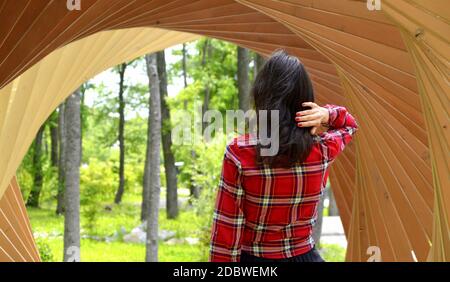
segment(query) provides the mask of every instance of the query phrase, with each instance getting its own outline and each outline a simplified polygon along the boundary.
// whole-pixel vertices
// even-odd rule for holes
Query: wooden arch
[[[57,106],[83,82],[106,68],[141,55],[194,39],[198,34],[226,40],[265,54],[281,47],[302,59],[311,74],[319,103],[335,103],[347,106],[357,117],[361,129],[354,143],[332,167],[331,180],[348,240],[347,261],[366,261],[368,246],[379,246],[383,261],[450,260],[450,206],[448,113],[449,95],[450,13],[444,0],[382,0],[381,11],[369,11],[366,1],[346,0],[296,0],[282,1],[260,0],[154,0],[81,0],[81,10],[68,11],[65,1],[37,0],[2,0],[0,4],[0,260],[25,261],[38,259],[23,207],[14,174],[40,126]]]

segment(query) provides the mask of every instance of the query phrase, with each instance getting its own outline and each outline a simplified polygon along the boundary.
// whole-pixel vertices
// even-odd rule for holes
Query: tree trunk
[[[80,96],[81,94],[80,102],[80,133],[80,162],[82,162],[83,150],[83,130],[84,112],[85,100],[85,96],[86,88],[84,83],[80,89]]]
[[[187,83],[187,54],[186,45],[187,44],[183,43],[182,52],[182,69],[184,85],[184,88],[186,88],[188,84]],[[183,102],[183,109],[186,110],[187,110],[187,104],[188,102],[186,98]]]
[[[202,58],[201,65],[205,72],[205,67],[208,59],[212,57],[212,50],[210,40],[207,38],[204,42],[202,53]],[[204,90],[204,94],[202,108],[202,115],[209,109],[209,103],[211,98],[210,95],[210,88],[209,81],[207,81]],[[198,199],[200,196],[201,190],[200,192],[200,187],[196,185],[191,181],[190,186],[190,194],[191,198]],[[198,157],[194,149],[191,152],[192,159],[194,160]],[[201,124],[202,126],[202,133],[208,124],[202,120]]]
[[[58,182],[57,203],[56,214],[60,215],[64,213],[64,197],[65,183],[64,179],[65,175],[65,146],[66,142],[65,125],[65,103],[63,103],[59,106],[58,123],[58,128],[59,150],[58,173]]]
[[[202,115],[203,115],[208,111],[209,107],[210,98],[211,94],[209,83],[207,81],[207,85],[205,86],[204,93],[202,108]],[[203,133],[208,125],[208,123],[202,120],[202,133]]]
[[[80,125],[81,121],[80,116],[80,90],[76,90],[67,100],[65,107],[66,144],[65,169],[65,209],[64,232],[64,261],[80,261],[80,184],[80,146]]]
[[[333,192],[331,188],[331,186],[328,190],[329,199],[328,216],[338,216],[339,214],[339,213],[336,202]]]
[[[167,88],[167,79],[165,55],[164,51],[157,52],[157,61],[158,73],[160,84],[161,115],[162,121],[162,147],[163,151],[167,193],[166,194],[166,198],[167,218],[172,219],[176,218],[178,215],[177,179],[177,172],[175,164],[175,160],[172,148],[170,114],[169,108],[166,102],[166,98],[168,97]]]
[[[183,74],[184,88],[186,88],[188,84],[187,83],[187,54],[186,45],[187,44],[183,43],[182,52],[182,70]]]
[[[149,213],[149,203],[150,183],[150,153],[151,155],[150,148],[151,125],[152,123],[151,116],[151,111],[150,107],[151,103],[151,93],[149,96],[149,114],[147,124],[147,145],[145,161],[144,167],[143,184],[142,200],[141,209],[141,221],[145,222]]]
[[[127,65],[128,64],[124,63],[119,66],[119,74],[120,78],[119,87],[119,134],[118,136],[120,152],[119,171],[119,185],[115,197],[115,203],[118,204],[121,202],[124,191],[125,181],[124,175],[125,157],[124,131],[125,121],[124,111],[125,107],[124,96],[124,76]]]
[[[159,81],[157,66],[157,56],[155,53],[150,55],[146,55],[147,73],[148,73],[150,89],[149,124],[150,129],[148,139],[147,156],[145,168],[146,168],[144,182],[147,187],[148,193],[147,203],[148,211],[145,217],[147,221],[146,257],[146,262],[154,262],[158,261],[158,221],[160,194],[160,150],[161,128],[161,107]]]
[[[56,111],[54,111],[51,116],[49,120],[50,135],[51,143],[51,163],[52,167],[58,167],[58,163],[59,159],[58,154],[58,129],[57,125],[58,121],[58,116]]]
[[[322,232],[323,213],[324,207],[324,201],[325,195],[322,195],[319,201],[317,209],[317,216],[316,223],[313,229],[313,240],[314,238],[316,248],[320,248],[320,240]]]
[[[201,64],[203,69],[206,65],[207,61],[211,56],[212,49],[211,47],[210,40],[206,39],[204,43],[203,49],[202,52],[202,62]],[[210,93],[211,94],[210,88],[209,81],[206,81],[206,84],[204,90],[204,94],[202,108],[202,114],[204,114],[209,108],[209,104],[211,97]],[[205,129],[208,124],[209,123],[203,122],[203,118],[202,120],[202,131],[203,133]]]
[[[239,109],[246,111],[250,109],[250,95],[249,66],[249,60],[250,62],[249,50],[238,46],[237,49],[237,61],[238,65],[237,72],[238,92],[239,102]]]
[[[30,194],[27,200],[27,206],[34,207],[39,207],[39,199],[42,188],[43,182],[42,159],[42,149],[43,135],[45,128],[45,122],[39,130],[35,138],[34,146],[33,161],[33,165],[34,181],[33,186],[30,192]]]

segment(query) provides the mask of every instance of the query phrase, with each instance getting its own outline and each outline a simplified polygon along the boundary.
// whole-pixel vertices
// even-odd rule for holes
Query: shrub
[[[193,184],[200,188],[201,191],[199,199],[193,200],[194,209],[199,219],[197,222],[198,226],[200,243],[199,254],[201,261],[207,261],[209,254],[210,234],[217,190],[219,182],[224,154],[224,150],[226,143],[226,139],[224,135],[217,135],[211,142],[198,144],[196,147],[197,157],[191,168]]]
[[[98,215],[102,208],[102,205],[105,201],[112,202],[114,198],[114,193],[117,186],[117,175],[113,173],[111,168],[112,166],[110,162],[102,162],[93,158],[88,165],[82,165],[80,172],[80,201],[83,215],[85,219],[85,223],[84,228],[86,228],[89,234],[95,234],[95,226]]]
[[[42,262],[50,262],[54,261],[54,258],[52,250],[49,244],[46,240],[41,238],[37,238],[36,240],[36,244],[39,252],[40,257]]]

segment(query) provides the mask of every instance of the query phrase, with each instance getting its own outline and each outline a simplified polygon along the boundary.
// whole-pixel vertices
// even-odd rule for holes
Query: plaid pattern
[[[258,166],[255,161],[256,157],[256,139],[248,135],[237,138],[227,146],[224,156],[222,174],[220,181],[213,220],[211,239],[210,261],[239,261],[241,250],[255,256],[267,258],[287,258],[303,254],[313,249],[312,229],[317,215],[317,206],[326,184],[328,176],[328,168],[337,156],[351,140],[354,133],[357,129],[356,121],[343,106],[325,105],[330,114],[329,118],[328,131],[314,137],[314,145],[310,154],[304,163],[290,168],[271,168],[267,166]]]

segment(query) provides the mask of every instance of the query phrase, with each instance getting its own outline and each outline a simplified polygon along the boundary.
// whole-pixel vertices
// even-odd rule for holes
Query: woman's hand
[[[328,109],[319,106],[315,103],[311,102],[305,102],[301,105],[304,107],[309,107],[312,109],[297,112],[295,120],[297,121],[297,127],[311,127],[311,134],[315,134],[318,128],[323,124],[327,124],[329,119],[329,113]]]

